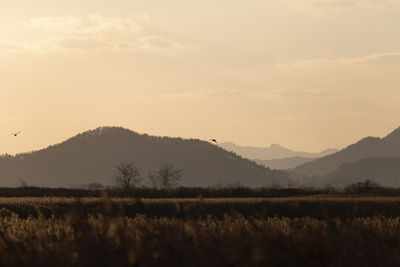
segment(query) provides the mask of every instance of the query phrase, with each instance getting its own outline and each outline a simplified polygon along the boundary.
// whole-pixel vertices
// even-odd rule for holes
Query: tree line
[[[171,163],[163,163],[157,171],[149,173],[147,177],[147,184],[151,186],[152,188],[167,191],[172,188],[177,186],[179,181],[183,175],[183,170],[175,167],[175,165]],[[125,191],[129,191],[136,188],[140,186],[144,180],[141,173],[141,169],[133,162],[123,161],[116,167],[116,173],[114,178],[117,185]]]

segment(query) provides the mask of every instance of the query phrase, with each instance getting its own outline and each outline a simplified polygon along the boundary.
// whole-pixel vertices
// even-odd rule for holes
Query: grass
[[[285,217],[292,218],[307,217],[319,219],[342,218],[373,217],[379,216],[390,217],[400,216],[400,198],[396,197],[346,197],[318,196],[313,197],[269,198],[231,198],[205,199],[201,198],[191,199],[138,199],[126,198],[105,200],[104,198],[83,198],[79,200],[80,207],[88,214],[94,215],[103,211],[105,206],[109,206],[113,213],[121,216],[134,217],[138,215],[144,215],[148,217],[187,218],[194,218],[203,219],[209,216],[222,218],[226,215],[232,215],[239,214],[245,217],[267,218],[272,217]],[[64,217],[71,209],[76,208],[77,200],[70,198],[0,198],[0,214],[14,213],[23,218],[41,215],[49,219],[51,216]]]
[[[173,188],[167,192],[163,190],[153,188],[143,187],[132,188],[128,191],[113,187],[109,187],[102,189],[54,188],[49,188],[26,186],[15,188],[0,187],[0,196],[7,197],[97,197],[101,197],[105,190],[109,196],[120,198],[125,197],[156,198],[195,198],[199,197],[210,198],[266,198],[279,197],[288,198],[286,197],[322,196],[326,195],[347,197],[348,196],[372,196],[393,197],[400,196],[400,188],[385,188],[371,182],[367,181],[350,185],[344,189],[331,187],[319,188],[308,187],[289,187],[285,188],[279,187],[263,187],[259,188],[237,187],[208,188],[192,187],[181,187]]]
[[[319,196],[312,197],[272,198],[180,199],[84,198],[80,199],[64,198],[0,198],[0,266],[353,266],[400,266],[400,198],[368,197],[341,197]]]
[[[89,216],[79,213],[72,213],[64,219],[51,218],[47,219],[41,217],[21,219],[14,215],[0,219],[0,266],[7,266],[397,266],[400,262],[399,247],[400,220],[396,218],[381,218],[320,220],[309,218],[271,218],[265,219],[247,218],[240,216],[226,216],[222,220],[210,217],[204,220],[168,218],[149,218],[141,215],[134,218],[119,217]]]

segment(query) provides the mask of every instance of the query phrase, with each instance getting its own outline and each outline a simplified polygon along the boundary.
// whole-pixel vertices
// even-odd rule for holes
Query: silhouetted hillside
[[[348,163],[352,163],[362,159],[378,157],[400,157],[400,127],[384,138],[368,137],[336,153],[299,166],[293,169],[294,172],[307,175],[326,175],[335,171],[342,165]]]
[[[158,137],[139,134],[126,129],[115,127],[105,127],[85,132],[67,140],[60,144],[54,145],[42,150],[30,153],[13,156],[0,156],[0,186],[13,186],[20,185],[23,180],[27,185],[44,186],[74,186],[91,183],[112,184],[116,166],[121,160],[133,161],[141,168],[143,177],[147,178],[149,171],[154,171],[162,164],[166,162],[174,163],[177,168],[183,168],[184,174],[179,184],[186,186],[210,186],[218,184],[228,184],[240,181],[243,185],[260,186],[265,184],[278,183],[286,184],[288,180],[286,173],[267,169],[253,162],[226,151],[210,143],[195,139],[185,140],[180,138]]]
[[[386,157],[381,158],[370,158],[357,161],[353,163],[348,163],[341,166],[335,172],[324,179],[324,184],[330,184],[336,186],[343,186],[363,181],[368,180],[372,181],[384,186],[393,186],[400,187],[400,158]]]
[[[272,169],[277,169],[281,170],[290,169],[294,168],[302,164],[315,160],[315,158],[294,157],[290,157],[290,158],[277,159],[267,160],[261,160],[255,159],[254,161],[259,164]]]
[[[313,158],[317,158],[332,154],[339,150],[333,149],[327,149],[321,152],[317,153],[311,153],[295,151],[285,148],[277,144],[274,144],[269,147],[259,147],[239,146],[233,143],[229,142],[219,143],[219,146],[229,151],[232,151],[243,157],[250,159],[265,160],[269,160],[289,158],[294,157]]]

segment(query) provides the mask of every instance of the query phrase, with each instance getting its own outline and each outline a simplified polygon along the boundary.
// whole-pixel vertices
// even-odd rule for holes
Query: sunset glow
[[[45,147],[61,141],[85,130],[108,125],[122,126],[141,133],[204,139],[214,138],[243,145],[262,146],[278,143],[293,149],[313,152],[331,147],[342,148],[368,135],[383,136],[400,125],[400,0],[294,0],[268,1],[255,0],[243,1],[194,1],[174,0],[168,1],[86,0],[52,1],[4,0],[0,5],[0,154],[24,152]],[[22,131],[17,139],[9,133]]]

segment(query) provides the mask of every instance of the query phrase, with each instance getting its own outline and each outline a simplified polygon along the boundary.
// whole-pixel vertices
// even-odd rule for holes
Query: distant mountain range
[[[310,162],[318,158],[326,156],[334,153],[338,151],[337,149],[327,149],[323,151],[316,153],[311,153],[298,151],[294,151],[281,146],[277,144],[273,144],[269,147],[262,147],[240,146],[235,144],[231,142],[225,142],[218,145],[228,151],[231,151],[241,156],[252,160],[263,166],[273,169],[283,170],[287,169],[291,169],[303,164]]]
[[[291,169],[308,162],[310,162],[316,159],[317,158],[311,158],[295,157],[292,157],[288,158],[279,159],[265,160],[259,160],[255,159],[254,161],[259,164],[272,169],[282,170]]]
[[[306,158],[318,158],[326,156],[334,153],[338,151],[337,149],[327,149],[323,151],[316,153],[312,153],[296,151],[291,150],[281,146],[277,144],[274,144],[269,147],[262,147],[240,146],[235,144],[231,142],[225,142],[218,145],[228,151],[232,151],[241,156],[249,159],[264,160],[273,160],[280,159],[297,157]]]
[[[340,166],[336,171],[329,175],[323,178],[319,183],[325,184],[329,184],[337,186],[343,186],[354,183],[362,181],[369,180],[376,182],[381,185],[386,186],[391,186],[400,187],[400,158],[386,157],[379,157],[377,158],[369,158],[360,160],[353,163],[348,163]]]
[[[39,186],[77,186],[90,183],[97,183],[109,185],[114,183],[113,178],[117,166],[122,160],[133,161],[142,169],[142,177],[146,178],[150,171],[154,171],[162,164],[167,162],[174,163],[177,168],[183,169],[184,175],[179,184],[186,186],[211,186],[219,184],[230,184],[239,182],[244,185],[251,186],[259,186],[271,184],[288,184],[289,180],[287,173],[266,168],[210,143],[200,140],[150,136],[145,134],[139,134],[124,128],[114,127],[103,127],[79,134],[61,143],[42,150],[29,153],[19,154],[15,156],[6,155],[0,156],[0,186],[16,186],[22,183]]]
[[[356,143],[351,145],[344,149],[338,152],[305,164],[299,166],[293,169],[293,171],[299,174],[311,175],[318,175],[320,176],[327,175],[336,171],[341,165],[355,162],[364,159],[382,157],[400,157],[400,127],[384,138],[370,137],[365,138]]]
[[[293,179],[297,175],[304,175],[300,180],[306,181],[306,184],[312,185],[323,186],[329,184],[340,187],[354,183],[369,180],[376,182],[381,185],[388,186],[400,186],[400,127],[383,138],[373,137],[367,137],[354,144],[353,144],[338,152],[295,167],[291,171],[296,174],[291,176]]]
[[[24,184],[39,186],[68,186],[73,187],[93,183],[112,185],[117,165],[123,160],[135,162],[141,169],[142,177],[146,178],[149,172],[157,170],[164,163],[173,163],[185,172],[179,184],[186,186],[207,186],[235,184],[240,183],[247,186],[259,186],[275,184],[286,185],[296,183],[320,186],[328,185],[343,186],[368,179],[386,186],[400,186],[400,127],[384,138],[368,137],[335,153],[318,158],[316,157],[336,151],[331,149],[318,153],[295,152],[275,144],[268,148],[243,147],[228,143],[214,144],[196,139],[188,139],[152,136],[141,134],[119,127],[100,127],[77,135],[63,142],[38,151],[11,156],[7,155],[0,156],[0,186],[16,186]],[[287,171],[271,169],[291,169]],[[259,158],[271,158],[263,160]]]

